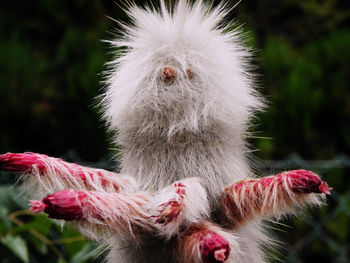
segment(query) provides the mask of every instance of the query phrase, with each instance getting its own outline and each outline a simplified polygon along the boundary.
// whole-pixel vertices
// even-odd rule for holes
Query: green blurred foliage
[[[259,139],[251,141],[258,150],[257,156],[264,159],[285,159],[290,153],[295,152],[307,159],[327,159],[332,158],[338,153],[350,153],[349,135],[350,127],[350,71],[348,63],[350,56],[350,1],[334,0],[281,1],[271,0],[269,1],[243,1],[237,11],[239,22],[243,22],[252,31],[258,59],[257,63],[260,70],[259,82],[263,93],[269,102],[269,107],[265,113],[261,114],[256,122],[259,137],[266,137],[272,139]]]
[[[93,99],[101,92],[103,77],[100,73],[105,69],[104,63],[112,58],[113,51],[101,39],[112,39],[117,24],[107,16],[125,20],[123,13],[114,1],[83,1],[51,1],[39,0],[18,2],[3,0],[0,4],[0,117],[1,121],[0,138],[0,152],[10,151],[14,152],[33,151],[59,156],[73,149],[85,161],[96,161],[108,154],[109,141]],[[284,158],[291,152],[297,152],[308,159],[330,158],[339,152],[348,153],[350,148],[349,130],[350,124],[349,60],[350,56],[349,1],[331,0],[309,1],[243,1],[232,13],[232,17],[251,31],[249,43],[255,47],[257,52],[261,91],[270,102],[267,112],[261,114],[256,122],[259,137],[267,137],[273,139],[253,139],[252,144],[259,149],[258,158]]]
[[[293,151],[297,152],[310,159],[318,158],[323,159],[331,158],[340,152],[349,153],[350,146],[349,142],[350,124],[350,99],[349,84],[350,68],[348,64],[350,60],[350,31],[344,30],[335,30],[319,39],[311,41],[302,48],[297,49],[281,38],[273,36],[268,38],[265,48],[261,53],[261,63],[263,68],[265,83],[271,104],[267,114],[264,113],[261,119],[263,134],[274,137],[269,143],[273,144],[264,153],[265,149],[262,144],[262,157],[267,158],[281,158]]]
[[[96,110],[93,106],[94,97],[99,94],[101,77],[99,73],[103,70],[103,66],[107,59],[106,55],[107,47],[102,44],[101,39],[107,38],[106,31],[110,29],[111,23],[105,16],[108,5],[98,1],[24,1],[20,4],[12,1],[1,1],[0,28],[0,81],[1,85],[0,94],[0,118],[2,123],[0,133],[0,151],[24,151],[28,150],[52,154],[57,156],[71,149],[75,149],[86,160],[96,160],[105,155],[108,149],[105,133]],[[110,3],[117,11],[118,6]]]
[[[105,248],[94,243],[81,236],[79,232],[69,227],[63,227],[58,221],[49,219],[44,215],[35,214],[27,210],[27,201],[21,196],[18,188],[11,187],[10,185],[2,185],[0,188],[0,242],[1,246],[0,259],[1,263],[18,262],[26,263],[33,262],[46,262],[69,263],[82,263],[92,259],[95,262],[101,262]]]
[[[32,151],[60,157],[71,151],[86,162],[98,161],[111,154],[110,138],[99,118],[98,108],[94,106],[94,99],[103,87],[103,77],[100,73],[105,69],[104,64],[113,57],[113,51],[100,40],[113,38],[117,24],[106,16],[124,20],[125,16],[118,6],[123,1],[101,0],[43,0],[21,1],[1,0],[0,8],[0,152],[17,152]],[[261,91],[269,102],[269,108],[255,120],[255,132],[251,140],[253,147],[259,149],[256,156],[263,159],[284,159],[294,151],[307,159],[330,159],[340,153],[350,154],[350,65],[350,0],[307,0],[303,1],[283,0],[269,0],[249,1],[245,0],[232,13],[232,17],[250,31],[248,43],[256,49],[259,85]],[[99,261],[95,257],[103,252],[103,248],[95,250],[96,245],[83,239],[78,232],[69,228],[61,229],[57,223],[43,216],[34,215],[26,211],[27,205],[17,194],[17,189],[5,185],[0,188],[0,262],[74,262]],[[314,219],[303,225],[299,219],[287,221],[298,231],[287,231],[283,238],[290,244],[297,244],[306,231],[313,231],[312,222],[325,218],[329,219],[322,231],[340,244],[349,240],[349,215],[342,212],[349,208],[349,189],[348,169],[328,171],[324,176],[339,193],[328,207],[308,215]],[[320,239],[309,244],[306,251],[302,250],[303,261],[294,260],[292,253],[285,262],[322,262],[333,259],[340,249],[332,249],[332,245]],[[14,183],[11,175],[1,174],[0,183]],[[344,247],[343,255],[349,253]],[[134,1],[142,4],[147,1]]]

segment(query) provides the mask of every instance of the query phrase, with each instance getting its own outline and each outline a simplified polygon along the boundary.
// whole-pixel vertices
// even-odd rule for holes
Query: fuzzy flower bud
[[[306,193],[304,194],[313,193],[323,193],[330,194],[330,190],[333,188],[329,188],[326,182],[323,182],[320,177],[313,173],[309,171],[305,170],[296,170],[287,172],[287,173],[290,178],[291,182],[291,189],[293,192],[300,193]]]
[[[40,181],[40,184],[45,185],[45,184],[50,185],[49,190],[45,187],[45,193],[65,189],[82,189],[112,192],[118,192],[121,190],[130,189],[134,190],[135,184],[133,180],[129,177],[121,177],[112,172],[101,169],[95,169],[83,166],[73,163],[66,162],[58,158],[55,158],[42,154],[28,152],[24,153],[9,153],[0,155],[0,170],[38,175],[43,176],[43,181]]]
[[[284,181],[286,181],[291,190],[295,193],[305,194],[314,193],[321,193],[330,194],[330,190],[333,188],[329,188],[327,183],[322,181],[320,177],[314,173],[310,171],[304,170],[294,170],[290,171],[284,172],[274,176],[270,176],[259,179],[255,179],[235,184],[235,190],[238,191],[244,188],[249,192],[252,188],[256,191],[259,185],[265,188],[269,187],[273,184],[277,184],[282,186]]]
[[[229,257],[230,251],[230,247],[228,241],[221,236],[213,232],[207,232],[201,237],[199,245],[201,255],[203,262],[208,263],[216,263],[223,262]]]
[[[67,221],[78,220],[83,219],[83,209],[84,204],[88,201],[89,197],[87,193],[82,191],[63,190],[48,196],[41,201],[32,200],[30,201],[31,211],[36,213],[42,211],[48,214],[50,218],[57,219],[63,219]]]
[[[26,172],[32,170],[34,163],[37,168],[37,169],[42,170],[44,169],[44,165],[41,161],[41,157],[48,158],[48,156],[44,155],[40,155],[28,152],[28,153],[21,154],[11,153],[1,154],[0,157],[0,170],[8,171],[13,172]]]

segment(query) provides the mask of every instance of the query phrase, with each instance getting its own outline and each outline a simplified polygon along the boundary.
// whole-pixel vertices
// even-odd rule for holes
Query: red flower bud
[[[304,194],[313,193],[323,193],[330,194],[330,190],[333,188],[329,188],[326,182],[323,182],[320,177],[313,173],[309,171],[305,170],[293,170],[295,171],[290,171],[285,173],[285,175],[289,177],[291,181],[291,189],[293,192],[300,193],[306,193]]]
[[[199,245],[201,255],[203,262],[208,263],[218,263],[223,262],[229,257],[230,251],[230,247],[228,241],[221,236],[213,232],[207,232],[201,237]]]
[[[89,201],[89,197],[87,193],[83,191],[63,190],[48,196],[41,201],[36,201],[32,200],[30,204],[32,212],[39,212],[43,211],[48,214],[50,218],[59,219],[63,219],[67,221],[78,220],[83,219],[83,207],[85,203]]]
[[[283,182],[286,181],[291,190],[296,193],[308,194],[311,193],[323,193],[330,194],[330,190],[333,188],[329,188],[326,182],[323,182],[319,176],[310,171],[304,170],[293,170],[278,174],[274,176],[265,177],[260,179],[255,179],[238,183],[234,185],[235,191],[238,191],[244,187],[242,186],[246,186],[246,191],[250,191],[251,189],[256,190],[259,184],[265,188],[269,187],[272,184],[278,184],[284,188]],[[252,188],[247,186],[252,186]]]
[[[0,155],[0,170],[15,172],[26,172],[32,170],[34,165],[41,171],[45,167],[43,163],[40,161],[42,157],[47,157],[46,155],[42,155],[31,153],[27,152],[29,153],[20,154],[10,153]]]
[[[26,152],[28,153],[9,153],[0,155],[0,170],[23,173],[30,173],[34,171],[39,172],[43,176],[53,176],[52,173],[53,173],[62,179],[72,180],[78,179],[89,184],[90,179],[94,182],[101,183],[102,186],[107,186],[112,185],[117,193],[122,186],[130,184],[129,181],[120,180],[122,185],[119,184],[119,180],[114,181],[112,178],[115,174],[111,172],[100,169],[95,169],[78,165],[78,164],[66,162],[60,159],[47,156],[48,155]]]

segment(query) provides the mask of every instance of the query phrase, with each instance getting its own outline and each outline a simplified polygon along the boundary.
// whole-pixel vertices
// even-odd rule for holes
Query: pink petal
[[[214,252],[214,256],[217,261],[219,261],[223,262],[227,259],[226,254],[227,250],[224,248],[217,250]]]
[[[332,188],[330,188],[326,182],[323,182],[319,187],[320,192],[323,193],[330,195],[331,194],[330,191],[334,189]]]
[[[48,206],[47,205],[40,201],[36,200],[30,200],[30,210],[35,213],[41,212],[45,210],[44,209]]]

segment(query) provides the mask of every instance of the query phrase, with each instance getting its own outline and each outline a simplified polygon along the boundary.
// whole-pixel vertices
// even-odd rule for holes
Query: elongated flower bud
[[[7,171],[24,173],[33,169],[34,164],[36,166],[35,167],[41,171],[45,168],[45,167],[44,163],[40,161],[40,157],[45,158],[49,158],[48,156],[41,154],[27,153],[21,154],[11,153],[8,153],[0,155],[0,170]]]
[[[218,221],[228,228],[233,228],[243,224],[250,220],[260,216],[279,216],[284,213],[292,211],[295,207],[301,207],[306,204],[320,204],[319,198],[315,195],[309,195],[313,193],[318,194],[330,194],[331,188],[328,187],[327,183],[322,181],[320,177],[310,171],[302,170],[295,170],[284,172],[275,176],[271,176],[262,178],[243,181],[236,183],[225,188],[225,192],[221,199],[222,208],[217,213]]]
[[[294,170],[286,172],[276,175],[263,178],[240,182],[235,184],[234,187],[236,191],[242,190],[243,188],[247,191],[251,191],[252,186],[254,190],[260,186],[266,188],[271,186],[274,184],[280,185],[285,188],[289,187],[292,192],[299,193],[306,193],[304,194],[312,193],[323,193],[330,194],[331,188],[328,187],[327,183],[322,181],[320,177],[310,171],[304,170]],[[287,185],[283,185],[284,181]]]
[[[140,192],[129,194],[116,194],[95,192],[72,190],[62,190],[46,197],[41,201],[32,200],[30,203],[32,212],[44,212],[48,214],[50,218],[61,219],[68,221],[76,220],[76,223],[86,223],[90,226],[99,226],[109,230],[110,232],[135,236],[145,235],[146,231],[153,231],[153,227],[148,213],[144,207],[151,197],[149,194]]]
[[[94,190],[109,192],[131,191],[136,189],[136,184],[132,178],[124,176],[121,176],[112,172],[101,169],[96,169],[78,165],[78,164],[66,162],[60,159],[47,156],[43,154],[29,153],[18,154],[14,153],[9,153],[0,155],[0,170],[15,172],[34,174],[41,177],[39,181],[36,177],[35,182],[31,187],[39,186],[38,192],[51,193],[60,190],[71,188],[75,189]]]
[[[50,218],[57,219],[63,219],[67,221],[80,220],[84,218],[83,211],[83,207],[89,200],[88,194],[83,191],[62,190],[64,191],[57,192],[53,194],[48,196],[41,201],[31,200],[30,203],[32,211],[37,213],[42,211],[48,214]]]

